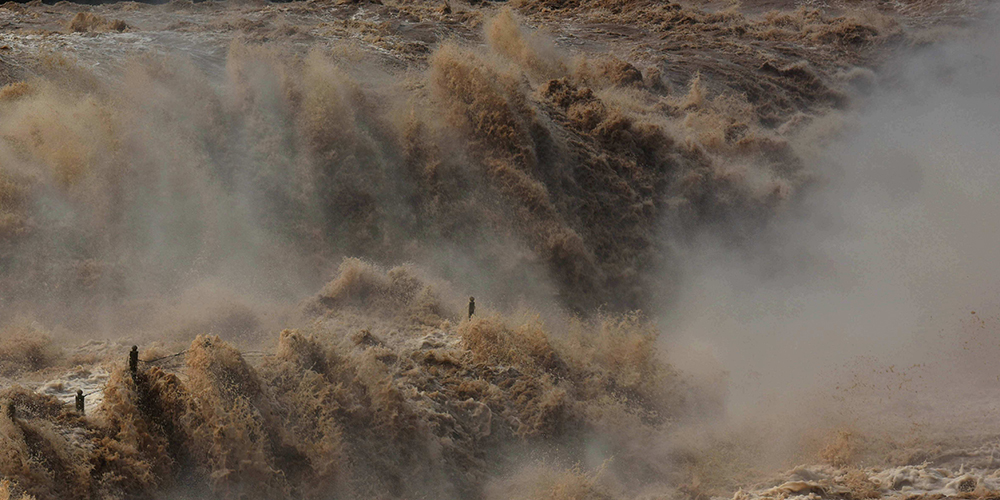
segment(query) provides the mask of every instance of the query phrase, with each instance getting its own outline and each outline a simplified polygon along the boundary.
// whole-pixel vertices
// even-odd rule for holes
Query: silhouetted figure
[[[76,407],[77,412],[82,416],[85,412],[85,397],[82,390],[78,389],[75,399]]]
[[[474,315],[475,311],[475,301],[474,297],[470,297],[470,299],[468,308],[469,320]]]
[[[137,373],[138,363],[138,353],[137,346],[133,346],[129,354],[129,369],[134,379]]]
[[[13,421],[16,417],[16,411],[15,406],[13,401],[8,401],[6,407],[6,414],[9,419]]]

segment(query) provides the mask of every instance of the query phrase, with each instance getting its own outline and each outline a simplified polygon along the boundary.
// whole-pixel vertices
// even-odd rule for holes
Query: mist
[[[817,118],[798,132],[793,142],[815,176],[801,203],[782,213],[766,230],[736,250],[710,237],[682,250],[686,280],[676,306],[661,315],[679,369],[725,375],[728,381],[728,412],[735,418],[789,412],[811,424],[830,417],[836,425],[885,424],[866,428],[877,433],[914,425],[951,426],[971,413],[942,419],[938,411],[963,398],[983,396],[964,392],[969,386],[995,385],[997,368],[983,358],[995,358],[1000,347],[990,333],[1000,309],[1000,272],[997,264],[1000,170],[995,159],[1000,155],[1000,94],[996,85],[1000,63],[996,30],[983,23],[967,39],[913,51],[878,74],[881,84],[850,111]],[[901,409],[898,402],[919,400],[930,406]],[[969,413],[993,411],[983,407]]]

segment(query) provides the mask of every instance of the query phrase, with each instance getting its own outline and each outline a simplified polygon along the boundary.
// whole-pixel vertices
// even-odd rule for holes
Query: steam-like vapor
[[[738,415],[760,415],[782,410],[797,413],[804,405],[816,411],[817,400],[843,424],[891,424],[894,430],[917,424],[932,432],[980,417],[985,407],[945,419],[930,407],[993,394],[997,369],[983,359],[997,354],[997,343],[989,338],[997,313],[1000,278],[994,253],[1000,240],[995,221],[1000,214],[1000,202],[993,193],[1000,188],[996,134],[1000,115],[1000,96],[994,83],[1000,69],[995,32],[987,30],[968,42],[945,44],[914,53],[882,73],[883,84],[857,112],[818,119],[799,134],[795,145],[818,175],[817,184],[799,208],[787,212],[743,251],[735,253],[706,242],[688,257],[690,282],[667,322],[678,326],[677,349],[691,349],[693,359],[714,358],[718,370],[728,371],[730,409]],[[683,354],[678,354],[679,369],[687,368]],[[910,407],[898,406],[906,400],[922,402]],[[966,428],[967,432],[986,432],[985,428]]]

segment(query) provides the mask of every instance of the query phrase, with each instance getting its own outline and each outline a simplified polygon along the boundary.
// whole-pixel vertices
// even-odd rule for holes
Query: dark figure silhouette
[[[134,378],[137,373],[138,363],[138,353],[137,346],[133,346],[129,354],[129,370]]]
[[[15,406],[13,401],[8,401],[6,407],[6,414],[9,419],[13,421],[16,417],[16,411]]]
[[[82,390],[78,389],[75,399],[76,407],[77,412],[82,415],[85,413],[85,397]]]
[[[470,297],[470,299],[468,308],[469,320],[474,315],[475,311],[475,301],[474,297]]]

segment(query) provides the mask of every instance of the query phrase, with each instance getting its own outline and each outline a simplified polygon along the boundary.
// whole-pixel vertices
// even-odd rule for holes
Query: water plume
[[[5,88],[3,197],[8,286],[37,306],[44,302],[37,283],[49,283],[61,301],[86,294],[89,306],[71,311],[82,328],[120,330],[103,312],[122,299],[193,287],[208,277],[257,295],[304,295],[320,285],[315,276],[349,254],[385,262],[417,261],[448,279],[481,282],[510,304],[533,297],[582,311],[602,303],[619,310],[645,305],[654,285],[644,281],[645,271],[670,259],[653,234],[663,218],[674,218],[687,227],[750,212],[763,219],[799,184],[793,174],[777,181],[782,195],[744,186],[744,180],[714,174],[725,162],[698,148],[679,144],[670,131],[633,98],[600,90],[642,81],[639,70],[617,59],[580,60],[575,73],[504,10],[486,26],[487,48],[469,48],[447,43],[433,51],[426,74],[417,77],[418,91],[379,82],[386,72],[373,68],[348,71],[334,54],[313,50],[301,57],[270,46],[232,42],[221,78],[177,57],[145,55],[128,60],[114,76],[93,75],[67,61],[38,67],[39,77]],[[709,149],[734,139],[727,131],[726,137],[694,139]],[[799,169],[793,157],[774,155],[786,173]],[[439,260],[435,248],[449,248],[459,258]],[[531,288],[509,288],[512,281],[531,282]],[[717,116],[737,114],[718,105]]]

